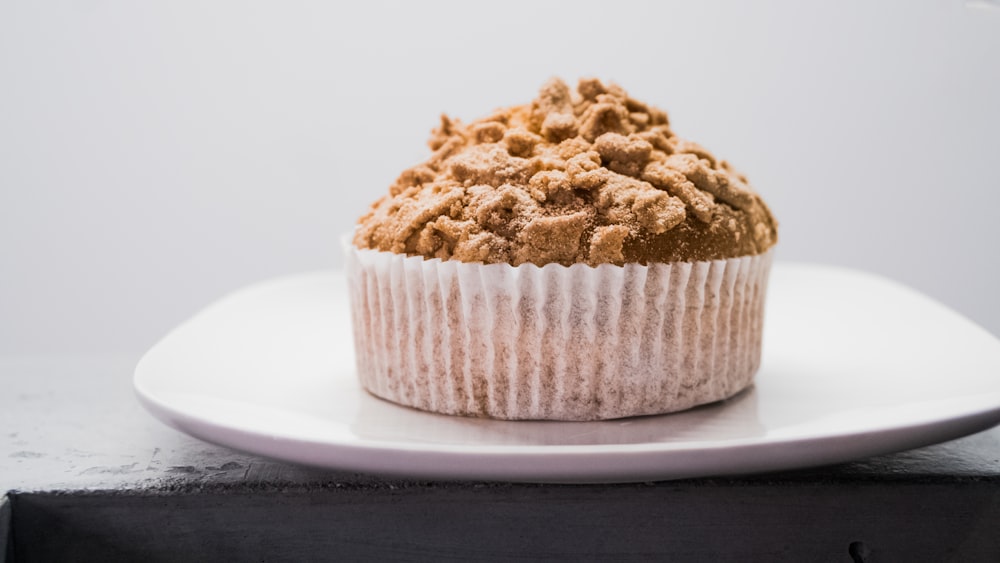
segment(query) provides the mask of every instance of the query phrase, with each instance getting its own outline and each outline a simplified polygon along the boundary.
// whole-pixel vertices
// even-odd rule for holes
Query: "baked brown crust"
[[[468,262],[523,264],[640,264],[721,259],[761,254],[777,241],[776,222],[761,198],[749,187],[745,177],[695,143],[678,138],[670,128],[666,113],[632,98],[620,87],[593,79],[581,80],[574,92],[558,78],[546,83],[533,103],[500,110],[466,125],[444,116],[428,143],[434,152],[427,161],[403,172],[385,195],[360,219],[353,243],[360,248]]]

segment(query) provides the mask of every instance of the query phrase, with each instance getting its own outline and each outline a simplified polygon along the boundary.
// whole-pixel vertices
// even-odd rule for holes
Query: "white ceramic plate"
[[[509,422],[434,415],[387,403],[365,393],[356,382],[345,280],[340,273],[324,273],[294,276],[258,284],[229,295],[175,329],[145,355],[137,367],[134,382],[139,399],[157,417],[177,429],[204,440],[272,458],[337,469],[414,477],[551,482],[625,482],[758,472],[827,464],[940,442],[991,427],[1000,421],[1000,341],[964,318],[912,290],[879,277],[832,267],[777,264],[771,274],[763,363],[754,387],[727,401],[676,414],[597,422]]]

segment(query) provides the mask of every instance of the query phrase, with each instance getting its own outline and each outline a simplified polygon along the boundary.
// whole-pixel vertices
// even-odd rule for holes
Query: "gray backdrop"
[[[1000,335],[998,284],[1000,113],[1000,10],[986,2],[938,1],[822,2],[633,2],[353,3],[349,9],[330,2],[137,2],[132,1],[0,2],[0,355],[141,353],[170,328],[219,296],[248,283],[285,274],[340,266],[339,237],[402,169],[426,157],[425,139],[442,111],[470,120],[502,105],[527,102],[549,76],[594,76],[617,81],[637,97],[667,110],[678,134],[701,143],[745,172],[781,220],[779,260],[836,264],[882,274],[929,294]]]

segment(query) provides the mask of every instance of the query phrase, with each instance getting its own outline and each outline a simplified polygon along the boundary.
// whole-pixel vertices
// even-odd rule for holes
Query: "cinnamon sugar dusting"
[[[748,185],[745,178],[699,145],[674,136],[665,113],[631,98],[620,87],[593,79],[581,80],[574,92],[561,80],[551,79],[530,104],[505,108],[467,125],[443,115],[428,144],[434,153],[427,161],[403,172],[385,195],[361,218],[354,239],[355,246],[405,254],[470,262],[522,264],[572,263],[613,264],[708,260],[760,254],[776,243],[776,222],[759,196]]]

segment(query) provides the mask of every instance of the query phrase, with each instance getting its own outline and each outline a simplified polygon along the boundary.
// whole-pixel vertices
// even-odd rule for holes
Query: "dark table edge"
[[[884,515],[895,510],[912,516],[921,503],[945,499],[949,507],[945,512],[951,514],[953,508],[964,506],[965,500],[981,499],[981,503],[969,502],[968,515],[960,510],[954,513],[970,521],[983,523],[974,534],[970,533],[955,549],[962,547],[977,560],[994,560],[1000,549],[994,534],[983,532],[996,524],[1000,507],[997,486],[1000,480],[976,478],[967,479],[913,478],[887,479],[831,479],[811,473],[738,479],[702,479],[610,485],[540,485],[519,483],[394,480],[383,480],[369,476],[366,480],[337,479],[306,483],[286,482],[282,485],[235,483],[198,487],[188,483],[175,483],[176,487],[162,486],[126,490],[97,489],[79,490],[8,490],[0,499],[0,563],[11,563],[29,554],[16,541],[38,546],[39,536],[24,532],[34,505],[34,516],[48,514],[47,509],[73,507],[77,499],[89,506],[72,508],[80,513],[92,511],[95,500],[105,511],[105,516],[121,517],[121,509],[130,510],[149,507],[148,501],[161,497],[189,505],[192,497],[203,496],[214,500],[217,506],[201,507],[202,511],[214,510],[219,506],[230,505],[237,510],[253,509],[259,516],[270,509],[270,500],[290,492],[297,495],[321,493],[326,499],[337,497],[357,500],[363,498],[390,500],[374,508],[390,516],[399,510],[424,505],[423,495],[440,492],[454,504],[491,496],[505,497],[508,502],[505,514],[519,509],[523,500],[532,499],[557,512],[561,510],[559,501],[591,502],[596,498],[606,501],[610,492],[619,503],[648,508],[668,506],[661,500],[674,493],[693,494],[699,497],[704,493],[709,493],[708,503],[720,510],[749,508],[748,515],[759,514],[752,507],[758,503],[749,501],[764,495],[787,507],[806,506],[793,498],[800,489],[803,500],[819,500],[822,510],[805,509],[801,522],[804,528],[791,530],[791,538],[808,538],[806,521],[813,517],[823,524],[840,523],[840,527],[830,527],[830,540],[797,542],[785,539],[783,535],[765,534],[756,542],[773,547],[774,541],[779,539],[785,543],[778,555],[790,556],[794,553],[819,553],[818,548],[834,544],[833,549],[856,560],[867,560],[864,554],[868,547],[884,555],[898,552],[913,555],[911,529],[903,517],[898,524]],[[842,517],[856,506],[859,519],[880,523],[870,534],[857,532],[851,518]],[[849,501],[824,508],[823,499],[831,499],[830,494],[815,496],[816,491],[825,490],[829,493],[839,491],[844,485],[848,485]],[[368,547],[359,540],[362,536],[347,534],[344,546],[356,546],[359,557]],[[676,545],[688,548],[689,557],[702,542],[696,534]],[[273,514],[241,523],[263,529],[269,527]],[[701,527],[704,534],[715,534],[716,519],[710,518],[711,524]],[[745,494],[734,501],[724,489],[737,488]],[[278,532],[279,539],[293,540],[294,530]],[[303,540],[293,544],[299,549],[319,549]],[[495,517],[487,508],[479,516],[488,520]],[[564,541],[573,533],[570,527],[563,530]],[[77,549],[76,543],[67,543],[61,547]],[[545,489],[545,494],[539,498],[534,489]],[[322,502],[309,505],[323,511]],[[87,539],[85,535],[77,534],[70,539]],[[307,533],[305,539],[315,537]],[[292,504],[285,509],[296,509]],[[43,550],[33,554],[49,553]],[[640,533],[639,539],[648,538]],[[595,498],[594,493],[605,496]],[[386,550],[382,555],[392,555]],[[444,513],[449,513],[446,504]],[[205,548],[204,541],[199,549]],[[862,554],[858,559],[855,552]]]
[[[9,495],[5,494],[0,497],[0,563],[4,563],[13,562],[12,516],[11,500]]]
[[[789,471],[651,481],[574,483],[518,481],[457,480],[405,477],[375,474],[345,474],[316,479],[234,480],[208,482],[182,477],[152,480],[122,487],[48,488],[0,488],[0,540],[4,539],[3,533],[9,526],[19,496],[47,495],[70,496],[157,497],[179,495],[223,496],[237,494],[285,493],[363,490],[375,492],[388,491],[422,490],[427,491],[473,489],[479,490],[544,489],[557,490],[640,489],[657,488],[680,489],[685,488],[778,487],[793,488],[803,486],[888,486],[934,484],[968,485],[981,484],[1000,487],[1000,475],[944,475],[932,473],[881,473],[874,475],[864,472],[839,472],[840,464]]]

